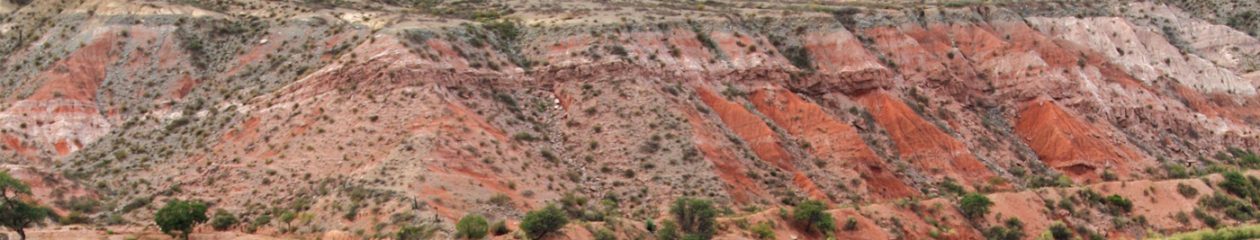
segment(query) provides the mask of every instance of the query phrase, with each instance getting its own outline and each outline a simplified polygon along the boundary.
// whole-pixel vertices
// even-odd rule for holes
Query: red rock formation
[[[1130,174],[1142,175],[1141,169],[1151,165],[1149,160],[1128,147],[1126,142],[1117,140],[1103,132],[1076,118],[1052,101],[1042,99],[1029,102],[1018,114],[1015,130],[1033,150],[1037,152],[1038,157],[1049,166],[1059,170],[1079,181],[1098,180],[1105,171],[1113,171],[1118,177],[1129,178]]]
[[[888,93],[881,91],[875,91],[861,96],[858,98],[874,118],[877,123],[886,130],[891,138],[895,143],[900,157],[914,165],[918,170],[938,180],[948,178],[965,183],[966,187],[975,187],[987,185],[990,178],[994,176],[985,166],[981,164],[963,144],[939,128],[918,115],[904,103]]]
[[[749,98],[760,112],[764,114],[792,135],[809,143],[809,151],[816,157],[829,162],[827,170],[834,174],[848,178],[859,177],[865,184],[859,187],[859,191],[874,195],[873,200],[915,196],[918,192],[904,183],[893,174],[893,170],[868,147],[852,126],[838,121],[819,106],[805,100],[785,89],[773,88],[754,91]]]
[[[799,188],[813,198],[818,199],[828,199],[827,195],[820,190],[807,175],[797,170],[795,159],[781,146],[782,142],[777,135],[766,123],[739,104],[729,101],[715,93],[703,87],[696,87],[697,92],[701,100],[712,109],[722,120],[726,127],[730,129],[746,143],[760,159],[792,175],[793,181]]]

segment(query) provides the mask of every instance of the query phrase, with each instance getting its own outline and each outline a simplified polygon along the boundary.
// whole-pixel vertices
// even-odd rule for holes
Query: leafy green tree
[[[482,216],[474,214],[468,214],[461,218],[456,227],[456,238],[477,239],[481,239],[487,235],[488,221]]]
[[[173,200],[166,203],[167,204],[156,212],[155,217],[155,221],[163,233],[182,239],[187,239],[192,230],[195,225],[206,222],[208,219],[206,212],[208,208],[205,204],[199,201],[191,201]]]
[[[215,213],[211,220],[211,224],[214,229],[221,231],[226,230],[236,225],[239,221],[236,216],[230,213],[223,209],[218,209]]]
[[[989,212],[989,208],[993,205],[993,202],[987,198],[987,196],[977,193],[968,193],[961,199],[959,208],[966,217],[974,219],[976,218],[985,216]]]
[[[830,213],[825,212],[827,205],[821,201],[815,200],[809,200],[799,203],[793,210],[793,221],[807,228],[812,231],[825,235],[833,233],[835,226],[834,220]]]
[[[0,171],[0,224],[7,228],[16,232],[21,240],[26,240],[25,228],[31,227],[35,225],[43,223],[46,219],[53,218],[53,213],[50,209],[19,199],[23,195],[30,195],[31,193],[29,186],[19,180],[15,179],[6,172]]]
[[[718,213],[712,202],[704,199],[696,199],[683,197],[676,200],[671,207],[670,211],[674,216],[681,230],[687,234],[686,238],[691,239],[709,239],[716,233],[716,223],[715,219]]]
[[[296,219],[297,215],[297,213],[292,211],[285,211],[279,216],[278,220],[286,225],[286,228],[291,227],[291,225],[292,221]]]
[[[542,209],[528,212],[522,220],[520,227],[529,235],[531,239],[541,239],[548,234],[555,232],[559,230],[569,222],[564,211],[554,205],[549,205]]]

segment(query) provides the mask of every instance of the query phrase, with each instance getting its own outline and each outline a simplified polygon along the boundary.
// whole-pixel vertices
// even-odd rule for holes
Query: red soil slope
[[[882,90],[859,96],[859,102],[864,105],[874,118],[877,123],[886,130],[894,142],[901,157],[915,165],[921,171],[939,179],[947,177],[960,181],[969,187],[984,185],[988,179],[994,176],[985,166],[980,163],[964,145],[931,123],[923,119],[903,102]]]
[[[904,183],[893,174],[890,167],[881,160],[863,141],[852,126],[838,121],[820,107],[797,96],[785,89],[776,88],[755,91],[749,98],[757,109],[793,135],[809,143],[809,151],[818,158],[828,161],[831,173],[848,177],[859,176],[865,184],[860,187],[874,199],[890,199],[917,195],[917,191]]]
[[[727,100],[715,93],[703,87],[696,87],[700,99],[717,113],[726,126],[742,138],[759,158],[782,170],[789,172],[793,175],[793,181],[800,189],[816,199],[828,199],[826,195],[815,185],[811,179],[802,172],[796,169],[793,158],[781,145],[782,141],[777,137],[775,133],[766,123],[739,104]]]
[[[1037,154],[1040,159],[1048,165],[1065,173],[1078,181],[1098,179],[1105,169],[1110,169],[1121,177],[1139,173],[1146,159],[1121,142],[1110,140],[1102,135],[1104,133],[1079,120],[1052,101],[1046,100],[1034,100],[1019,112],[1015,131]]]
[[[689,108],[684,109],[688,123],[693,129],[693,141],[696,146],[703,153],[704,157],[714,165],[717,175],[725,184],[727,192],[736,203],[747,203],[755,196],[766,196],[765,191],[752,179],[748,177],[746,168],[728,148],[722,148],[719,144],[724,141],[714,126],[703,119],[696,110]]]

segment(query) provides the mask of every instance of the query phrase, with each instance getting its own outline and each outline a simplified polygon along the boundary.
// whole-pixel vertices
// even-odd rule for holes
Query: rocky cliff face
[[[524,212],[563,199],[602,199],[583,208],[598,227],[569,227],[562,238],[590,238],[594,228],[612,228],[621,237],[648,236],[638,220],[667,218],[668,203],[681,196],[704,197],[732,210],[723,216],[722,238],[750,238],[747,222],[771,221],[779,237],[814,237],[768,210],[810,199],[826,201],[841,224],[837,238],[980,238],[1013,217],[1022,220],[1029,239],[1060,223],[1083,237],[1138,238],[1204,228],[1214,216],[1234,225],[1251,221],[1201,203],[1218,187],[1219,177],[1180,179],[1254,164],[1259,118],[1260,42],[1245,29],[1184,10],[1185,3],[937,3],[924,5],[891,3],[589,2],[232,1],[38,1],[0,3],[0,131],[0,161],[36,188],[36,199],[64,213],[81,212],[99,225],[149,226],[155,209],[169,199],[200,199],[249,221],[290,211],[301,217],[290,223],[246,223],[232,229],[276,236],[387,236],[401,226],[425,223],[448,228],[463,214],[476,213],[515,224]],[[991,214],[970,220],[955,209],[958,194],[983,191],[996,203]],[[1101,193],[1133,200],[1133,210],[1119,213],[1089,201]]]

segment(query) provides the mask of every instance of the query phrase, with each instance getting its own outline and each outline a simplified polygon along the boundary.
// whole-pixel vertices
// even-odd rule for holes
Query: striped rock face
[[[1201,201],[1259,202],[1219,184],[1241,169],[1256,167],[1260,121],[1260,42],[1252,3],[1224,1],[1210,10],[1189,1],[1090,3],[912,3],[908,1],[851,2],[443,1],[30,1],[0,0],[0,161],[0,168],[33,187],[29,199],[66,216],[83,216],[104,228],[39,227],[32,238],[149,238],[155,211],[170,199],[199,199],[248,223],[223,229],[197,228],[192,238],[386,238],[409,226],[434,227],[434,238],[449,237],[461,217],[476,213],[519,232],[526,212],[556,204],[574,221],[546,239],[653,238],[646,223],[678,222],[670,206],[684,196],[712,201],[719,210],[714,238],[826,239],[825,231],[839,239],[978,239],[1018,228],[1028,240],[1063,225],[1078,237],[1145,238],[1200,229],[1212,224],[1239,225],[1228,210],[1199,207]],[[792,206],[820,200],[837,224],[812,228],[794,220]],[[982,214],[960,204],[965,193],[985,195],[992,203]],[[283,223],[258,220],[289,215]]]

